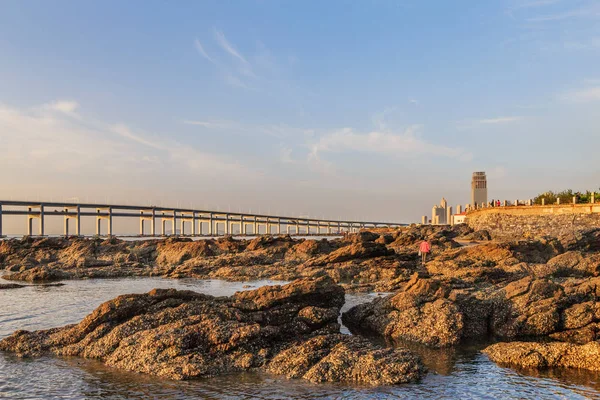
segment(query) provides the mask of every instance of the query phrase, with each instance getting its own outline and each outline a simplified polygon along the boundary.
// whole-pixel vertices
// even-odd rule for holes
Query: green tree
[[[590,203],[591,201],[592,193],[595,193],[595,198],[596,202],[600,201],[600,190],[593,192],[588,191],[584,192],[575,192],[571,189],[558,192],[548,191],[538,195],[534,199],[534,204],[542,205],[542,198],[545,202],[545,204],[555,204],[559,198],[561,203],[561,204],[565,204],[572,203],[573,196],[578,198],[578,203]]]

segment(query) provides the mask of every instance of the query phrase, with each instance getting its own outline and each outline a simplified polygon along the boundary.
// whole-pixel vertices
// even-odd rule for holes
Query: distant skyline
[[[418,222],[443,195],[452,206],[469,203],[471,175],[475,171],[487,172],[489,199],[530,198],[545,190],[591,190],[600,188],[600,167],[597,162],[600,132],[600,1],[580,0],[423,1],[393,0],[280,2],[268,0],[230,1],[77,1],[3,0],[0,4],[0,198],[141,203],[329,218]]]

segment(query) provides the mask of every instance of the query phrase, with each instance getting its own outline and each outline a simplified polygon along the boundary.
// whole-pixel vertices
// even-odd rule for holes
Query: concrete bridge
[[[113,221],[117,218],[135,218],[139,220],[139,236],[167,236],[167,224],[171,229],[171,235],[188,236],[248,235],[248,226],[251,226],[250,235],[260,235],[260,226],[264,227],[264,234],[319,235],[338,235],[344,232],[355,232],[362,228],[375,227],[399,227],[407,224],[395,223],[316,219],[301,217],[290,217],[245,213],[241,213],[147,206],[50,202],[10,201],[0,201],[0,238],[4,234],[2,228],[3,216],[24,216],[27,224],[27,235],[34,236],[33,221],[38,220],[38,236],[46,236],[45,226],[47,218],[63,218],[64,235],[86,236],[81,230],[81,218],[95,218],[95,236],[113,236]],[[160,222],[160,233],[157,232],[157,222]],[[71,231],[71,221],[75,227]],[[147,223],[151,227],[147,233]],[[179,223],[179,233],[176,231]],[[237,226],[237,232],[233,231]],[[87,236],[93,236],[89,232]]]

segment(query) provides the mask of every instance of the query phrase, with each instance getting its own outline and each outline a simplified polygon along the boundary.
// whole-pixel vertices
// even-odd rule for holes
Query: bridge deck
[[[166,236],[166,222],[170,221],[173,234],[177,234],[177,220],[181,225],[180,234],[185,235],[185,229],[190,223],[192,236],[206,236],[203,232],[203,223],[208,225],[208,235],[219,235],[219,226],[224,225],[223,236],[232,234],[234,225],[238,225],[240,234],[246,234],[248,224],[253,226],[253,235],[259,234],[259,225],[265,226],[265,232],[271,234],[273,226],[277,228],[277,233],[282,233],[282,227],[286,227],[286,233],[290,233],[292,227],[295,235],[311,235],[311,228],[317,229],[317,234],[339,234],[346,231],[353,231],[367,227],[397,227],[407,225],[400,223],[325,219],[249,213],[216,211],[197,209],[130,205],[57,202],[5,201],[0,199],[0,236],[3,236],[2,225],[2,216],[25,216],[27,221],[28,235],[32,235],[32,222],[35,218],[40,221],[39,228],[39,235],[44,236],[45,219],[52,216],[64,218],[64,234],[69,235],[69,219],[75,219],[77,235],[82,235],[80,228],[81,217],[96,218],[96,235],[101,235],[101,221],[107,220],[107,236],[113,236],[112,221],[116,218],[140,218],[140,235],[145,237],[144,222],[151,222],[151,233],[147,236],[156,236],[156,220],[162,222],[162,234]],[[321,233],[321,229],[326,229],[327,233]],[[300,228],[306,231],[301,232]]]

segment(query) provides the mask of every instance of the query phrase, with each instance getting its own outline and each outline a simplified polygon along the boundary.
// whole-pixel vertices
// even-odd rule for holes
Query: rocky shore
[[[493,242],[488,232],[459,227],[414,226],[398,229],[365,231],[334,240],[293,239],[288,236],[267,236],[249,240],[226,238],[195,241],[177,238],[129,242],[113,239],[54,238],[0,241],[0,264],[10,280],[32,282],[103,277],[150,276],[246,281],[265,279],[295,281],[281,288],[267,287],[225,298],[215,298],[186,292],[156,291],[143,295],[123,296],[105,304],[78,325],[41,332],[18,332],[3,341],[0,348],[28,356],[46,352],[100,359],[111,366],[178,379],[185,379],[257,368],[277,374],[314,381],[343,381],[374,384],[412,382],[424,373],[418,357],[404,348],[378,348],[363,336],[377,336],[393,345],[410,343],[432,349],[451,348],[475,340],[499,341],[483,351],[496,363],[524,368],[573,368],[600,371],[597,355],[600,332],[600,228],[579,232],[567,241],[549,237]],[[391,293],[352,308],[341,316],[355,336],[340,335],[337,321],[344,292],[374,291]],[[421,240],[428,240],[433,250],[426,265],[421,265],[418,250]],[[138,311],[127,311],[130,303]],[[291,292],[305,293],[295,297]]]
[[[194,241],[184,238],[135,241],[125,241],[117,239],[53,238],[26,238],[0,241],[0,266],[5,272],[4,279],[28,282],[43,282],[72,279],[129,277],[134,276],[159,276],[169,278],[220,279],[242,281],[265,279],[286,280],[320,276],[325,273],[349,291],[391,291],[397,289],[400,283],[407,281],[419,266],[418,241],[430,236],[435,252],[461,246],[451,239],[469,231],[465,226],[443,231],[436,227],[423,229],[414,228],[378,233],[366,231],[335,240],[294,239],[289,236],[265,236],[250,240],[237,240],[230,237]]]

